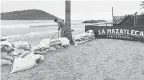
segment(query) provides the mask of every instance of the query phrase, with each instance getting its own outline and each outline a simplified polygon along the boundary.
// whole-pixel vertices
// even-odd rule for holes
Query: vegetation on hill
[[[16,11],[10,12],[1,13],[1,20],[52,20],[56,18],[57,18],[57,17],[44,11],[35,9],[31,9],[29,10]]]
[[[104,20],[87,20],[81,23],[95,23],[104,22],[108,22]]]

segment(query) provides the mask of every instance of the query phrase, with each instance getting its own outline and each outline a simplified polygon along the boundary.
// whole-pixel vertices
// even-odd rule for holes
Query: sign
[[[114,37],[128,38],[133,38],[131,37],[129,36],[139,37],[143,37],[144,39],[144,31],[133,30],[125,29],[98,29],[98,35],[110,35]]]
[[[94,31],[96,39],[97,38],[104,38],[119,39],[126,40],[139,41],[144,42],[144,27],[143,29],[141,28],[142,29],[137,29],[129,27],[130,28],[122,27],[116,27],[110,26],[112,27],[108,26],[92,26],[88,25],[90,26],[85,26],[85,31],[92,30]]]

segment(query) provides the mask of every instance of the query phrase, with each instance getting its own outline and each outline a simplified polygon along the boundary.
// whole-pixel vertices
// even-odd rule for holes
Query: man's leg
[[[61,29],[60,32],[60,37],[65,37],[64,34],[64,29]]]

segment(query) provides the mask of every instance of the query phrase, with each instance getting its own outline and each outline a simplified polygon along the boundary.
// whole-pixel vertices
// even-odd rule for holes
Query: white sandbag
[[[31,53],[30,51],[26,51],[22,53],[19,57],[23,58],[24,57]]]
[[[11,52],[11,54],[15,56],[18,55],[22,54],[24,51],[25,50],[19,50],[15,48],[14,51]]]
[[[50,47],[50,48],[45,50],[46,52],[51,51],[53,51],[58,50],[54,47]]]
[[[13,73],[26,70],[30,69],[36,66],[37,64],[37,62],[42,62],[44,60],[44,56],[43,55],[30,53],[31,54],[29,54],[22,58],[20,57],[16,57],[13,63],[12,71],[9,73]]]
[[[50,42],[50,46],[59,45],[61,44],[61,41],[58,39],[51,39]]]
[[[36,50],[35,49],[34,54],[42,54],[40,55],[46,54],[50,51],[53,51],[58,50],[54,47],[50,47],[50,48],[40,50]]]
[[[82,39],[81,40],[82,36],[81,34],[78,34],[73,37],[74,41],[81,41]]]
[[[81,41],[88,40],[92,38],[94,38],[94,34],[93,30],[89,30],[89,31],[79,34],[78,34],[73,37],[74,41],[79,41],[80,42]]]
[[[50,39],[52,40],[48,39],[44,39],[40,41],[40,43],[33,47],[32,46],[32,51],[42,51],[42,53],[45,51],[50,51],[55,50],[57,49],[51,46],[53,46],[61,44],[61,41],[57,39]]]
[[[89,30],[88,32],[90,33],[94,33],[93,30]]]
[[[1,52],[1,59],[5,59],[11,61],[13,61],[13,57],[11,56],[6,52]]]
[[[7,46],[12,47],[12,44],[10,42],[6,41],[1,41],[0,43],[1,47],[4,45],[9,45]]]
[[[49,46],[50,42],[50,39],[44,39],[40,41],[41,46],[47,46],[45,47]]]
[[[37,45],[33,46],[31,50],[33,51],[37,50],[41,48],[38,43]]]
[[[7,65],[11,65],[13,63],[10,61],[5,59],[1,59],[1,66]]]
[[[35,45],[34,48],[33,46],[31,50],[34,51],[42,51],[46,49],[49,49],[51,47],[49,45],[37,44],[39,45]]]
[[[94,36],[94,32],[91,30],[88,31],[83,33],[82,35],[85,37],[89,37]]]
[[[50,51],[55,50],[57,49],[53,47],[60,44],[63,46],[68,45],[70,45],[69,40],[66,38],[59,38],[57,39],[50,39],[52,40],[48,39],[44,39],[40,41],[40,43],[33,47],[32,46],[32,51],[42,51],[42,53],[45,51]]]
[[[31,44],[30,46],[29,42],[23,41],[16,41],[18,42],[13,42],[12,44],[14,48],[14,51],[11,53],[15,56],[17,56],[22,54],[26,52],[26,51],[30,51],[31,49]]]
[[[54,47],[51,47],[50,46],[49,51],[51,51],[58,50]]]
[[[15,48],[13,52],[12,50],[11,54],[14,56],[18,56],[22,54],[24,54],[28,52],[30,52],[30,50],[18,49]]]
[[[61,41],[61,45],[63,46],[68,45],[70,45],[69,39],[68,39],[64,37],[60,38],[57,39]]]
[[[9,42],[7,41],[4,41],[0,42],[1,53],[2,52],[9,52],[13,50],[12,44]]]
[[[50,48],[49,43],[50,45],[50,39],[44,39],[42,40],[41,40],[39,44],[38,44],[33,47],[32,46],[32,51],[39,50],[42,48]]]
[[[15,48],[20,49],[31,49],[31,46],[29,42],[23,41],[16,41],[18,42],[13,42],[12,44]]]
[[[62,45],[56,45],[52,47],[56,48],[54,49],[59,49],[64,48],[60,46]]]

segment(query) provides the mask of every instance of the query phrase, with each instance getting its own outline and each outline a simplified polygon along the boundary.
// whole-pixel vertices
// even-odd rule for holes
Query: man
[[[66,37],[65,34],[65,29],[66,31],[64,20],[56,19],[54,19],[54,23],[55,21],[58,25],[58,31],[60,31],[60,37]]]

